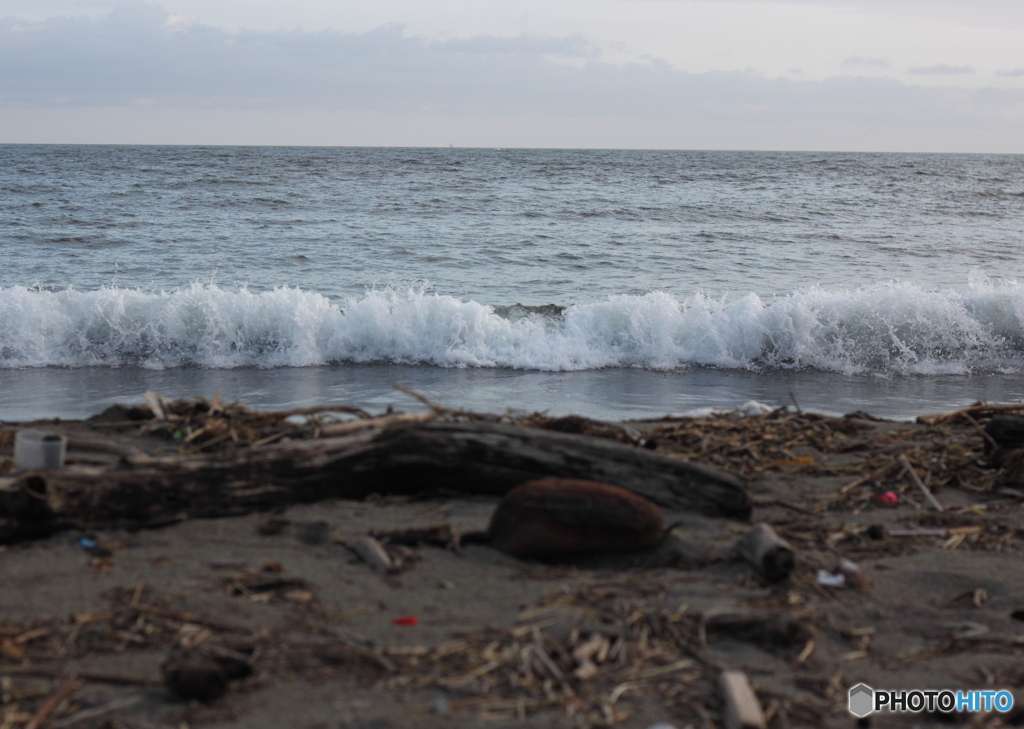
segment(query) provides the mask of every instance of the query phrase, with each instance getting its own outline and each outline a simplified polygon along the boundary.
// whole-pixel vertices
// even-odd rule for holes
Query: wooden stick
[[[365,429],[385,427],[403,424],[413,424],[427,422],[436,418],[437,414],[433,412],[414,414],[401,413],[328,425],[321,428],[321,437],[327,436],[334,437],[354,433]]]
[[[904,455],[900,454],[898,458],[904,469],[923,493],[931,505],[939,512],[943,512],[944,508],[918,476],[909,462]]]
[[[86,672],[78,672],[75,677],[81,681],[96,683],[106,683],[115,685],[150,686],[163,684],[163,680],[155,677],[134,676]],[[0,667],[0,677],[15,676],[26,676],[56,679],[67,675],[65,670],[38,666],[26,666],[20,665]]]
[[[789,576],[794,567],[794,548],[778,535],[772,527],[766,523],[759,523],[750,528],[738,542],[739,553],[753,568],[757,574],[770,582],[778,582]]]
[[[53,724],[53,729],[61,729],[78,723],[114,711],[132,706],[142,701],[144,697],[140,695],[135,695],[111,701],[107,703],[94,708],[83,710],[69,717],[64,718],[58,721]]]
[[[925,528],[923,529],[908,529],[886,530],[885,533],[891,537],[946,537],[949,531],[945,528]]]
[[[766,729],[766,720],[759,702],[747,676],[741,671],[727,671],[722,673],[720,683],[726,706],[724,720],[726,729]]]
[[[40,708],[34,717],[25,725],[24,729],[39,729],[53,712],[81,686],[81,683],[76,676],[71,676],[62,683],[53,694]]]
[[[979,433],[984,438],[992,445],[994,449],[999,449],[999,444],[988,431],[987,431],[968,413],[964,412],[962,415]]]

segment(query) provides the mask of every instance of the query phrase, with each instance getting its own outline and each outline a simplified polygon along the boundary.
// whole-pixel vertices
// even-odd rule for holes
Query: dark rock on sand
[[[229,679],[228,675],[221,663],[210,657],[197,652],[174,655],[161,667],[166,685],[179,698],[190,700],[211,701],[218,699],[226,693]]]

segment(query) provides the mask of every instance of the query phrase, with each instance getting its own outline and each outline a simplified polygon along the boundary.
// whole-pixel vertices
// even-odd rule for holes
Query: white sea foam
[[[965,291],[928,291],[908,283],[891,283],[840,291],[811,288],[765,301],[753,294],[729,301],[698,294],[682,299],[663,293],[612,296],[603,301],[571,306],[554,316],[535,313],[503,318],[491,306],[415,289],[379,289],[336,303],[319,294],[290,287],[261,292],[199,284],[159,294],[121,288],[54,292],[15,287],[0,289],[0,367],[79,366],[207,367],[211,368],[307,366],[339,362],[386,362],[547,370],[577,370],[621,366],[671,369],[696,365],[758,370],[812,368],[850,373],[931,374],[1024,370],[1024,290],[1016,282],[992,282],[976,274]]]

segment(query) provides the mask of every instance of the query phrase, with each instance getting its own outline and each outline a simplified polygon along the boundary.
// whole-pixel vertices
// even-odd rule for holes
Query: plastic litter
[[[884,505],[889,506],[896,506],[899,502],[899,497],[892,491],[887,491],[879,497],[879,502]]]
[[[846,579],[843,574],[833,574],[823,569],[819,569],[817,575],[817,583],[824,586],[837,587],[841,587],[845,585]]]
[[[418,617],[414,616],[408,616],[398,617],[393,619],[392,623],[397,626],[416,626],[418,623]]]
[[[50,469],[63,467],[65,461],[67,442],[67,437],[56,433],[36,430],[20,430],[15,434],[14,459],[19,467],[27,469]]]

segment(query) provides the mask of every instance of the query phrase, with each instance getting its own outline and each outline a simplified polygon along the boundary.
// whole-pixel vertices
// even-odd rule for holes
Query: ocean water
[[[1024,287],[1024,156],[554,150],[43,146],[0,146],[0,419],[80,417],[154,389],[170,397],[222,394],[263,408],[338,402],[372,408],[417,406],[392,386],[403,383],[451,406],[499,411],[510,408],[615,418],[651,417],[755,399],[834,413],[862,410],[901,419],[981,400],[1010,401],[1024,397]]]

